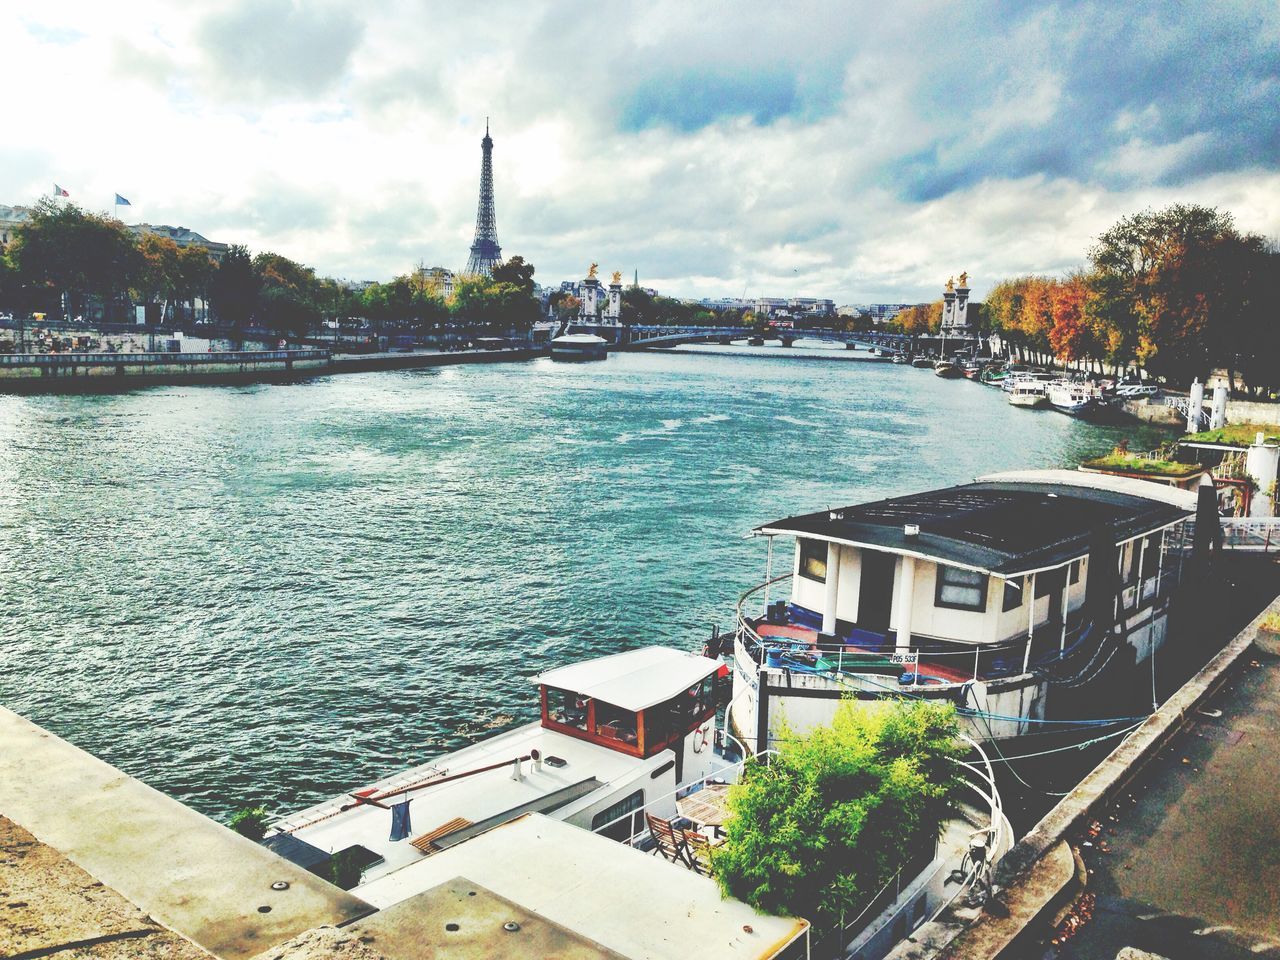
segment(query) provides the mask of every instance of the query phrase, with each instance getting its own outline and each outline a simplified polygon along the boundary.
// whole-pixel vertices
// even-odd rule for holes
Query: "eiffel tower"
[[[493,141],[489,134],[488,118],[486,118],[486,132],[482,142],[482,161],[479,200],[475,236],[464,274],[491,276],[493,268],[502,262],[501,250],[497,239],[493,186],[492,159]]]

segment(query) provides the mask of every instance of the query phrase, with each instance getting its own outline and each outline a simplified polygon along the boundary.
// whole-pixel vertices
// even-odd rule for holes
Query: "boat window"
[[[644,790],[639,790],[595,815],[592,820],[592,832],[599,830],[601,835],[619,841],[625,841],[641,832],[643,822]]]
[[[1022,607],[1023,599],[1024,581],[1022,577],[1014,580],[1004,580],[1003,604],[1002,611],[1007,612]]]
[[[828,546],[825,542],[808,539],[799,539],[800,563],[799,567],[801,576],[820,582],[826,583],[827,565]]]
[[[1069,582],[1073,585],[1079,582],[1081,574],[1081,569],[1083,564],[1083,560],[1076,560],[1071,563],[1069,570]]]
[[[935,595],[935,606],[974,611],[983,611],[986,607],[987,575],[977,572],[939,564]]]
[[[546,688],[548,717],[552,722],[585,731],[588,729],[588,710],[589,698],[575,692],[551,687]]]
[[[597,700],[595,704],[594,717],[596,726],[595,733],[600,737],[619,740],[632,745],[637,744],[637,719],[635,713],[605,702]]]

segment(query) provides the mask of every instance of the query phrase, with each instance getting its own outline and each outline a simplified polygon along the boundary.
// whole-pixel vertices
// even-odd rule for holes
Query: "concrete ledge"
[[[0,812],[165,926],[225,960],[246,960],[267,948],[319,925],[342,925],[373,912],[374,908],[51,734],[10,711],[0,708]],[[282,892],[271,888],[278,880],[289,884]]]
[[[206,952],[162,926],[116,892],[108,888],[10,820],[0,817],[0,956],[17,960],[44,956],[91,957],[95,960],[135,960],[142,957],[162,960],[210,960]]]
[[[1211,696],[1251,648],[1264,618],[1273,613],[1280,613],[1279,595],[1265,609],[1157,711],[1103,760],[1073,791],[1046,814],[1036,826],[1006,854],[997,867],[995,881],[1012,916],[1022,917],[1020,931],[1048,911],[1070,882],[1075,870],[1046,870],[1043,862],[1060,860],[1064,849],[1068,860],[1072,857],[1065,840],[1099,803],[1103,803],[1131,780],[1184,725],[1189,714]],[[937,920],[920,928],[909,941],[891,952],[885,960],[916,960],[946,953],[949,959],[995,957],[983,931],[992,920],[986,914],[977,922],[954,909],[944,912]],[[1029,916],[1013,905],[1023,906],[1040,900],[1040,908]],[[1047,878],[1060,876],[1060,888],[1052,890]]]

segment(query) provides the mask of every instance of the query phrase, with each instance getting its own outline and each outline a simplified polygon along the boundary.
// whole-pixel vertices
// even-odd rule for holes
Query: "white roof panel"
[[[685,868],[569,824],[532,813],[425,859],[359,889],[359,896],[381,908],[405,899],[406,891],[417,892],[461,876],[631,960],[696,956],[705,960],[761,960],[778,956],[787,945],[804,936],[808,925],[805,920],[764,915],[738,900],[723,898],[716,883]]]
[[[554,669],[534,678],[534,682],[579,693],[631,711],[639,711],[677,696],[720,668],[720,663],[716,660],[662,646],[651,646]]]

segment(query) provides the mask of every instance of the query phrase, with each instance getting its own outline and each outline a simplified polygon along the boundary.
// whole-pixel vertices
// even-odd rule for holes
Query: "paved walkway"
[[[1091,919],[1072,940],[1046,955],[1081,960],[1113,960],[1126,947],[1171,959],[1280,957],[1280,659],[1253,649],[1224,687],[1195,715],[1193,723],[1169,744],[1078,841],[1089,870],[1089,893],[1096,896]]]
[[[101,960],[137,960],[142,957],[157,960],[210,960],[210,955],[176,933],[166,929],[117,892],[99,882],[61,854],[36,840],[29,832],[0,815],[0,957],[19,959],[49,956]]]

